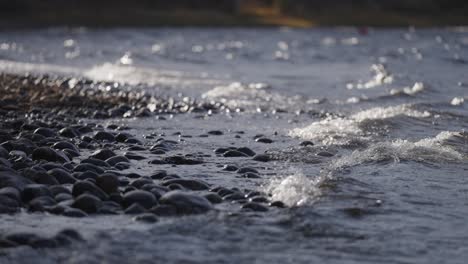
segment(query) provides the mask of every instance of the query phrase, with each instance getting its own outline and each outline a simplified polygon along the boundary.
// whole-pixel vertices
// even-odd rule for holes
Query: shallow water
[[[98,30],[80,29],[57,29],[0,33],[0,70],[5,72],[45,74],[113,81],[116,87],[145,89],[149,93],[196,97],[205,100],[219,101],[239,110],[198,118],[197,114],[176,115],[165,120],[145,119],[109,120],[105,122],[128,124],[140,138],[153,132],[166,134],[169,139],[179,139],[175,132],[194,137],[184,139],[182,153],[210,152],[217,147],[249,146],[258,153],[266,151],[275,157],[274,161],[260,164],[243,158],[232,159],[232,164],[250,165],[261,170],[262,179],[238,178],[220,168],[226,161],[213,156],[203,165],[171,167],[160,167],[182,175],[198,175],[211,184],[265,190],[291,207],[286,209],[273,209],[266,213],[239,212],[237,205],[223,205],[207,215],[163,219],[155,225],[139,224],[124,216],[71,219],[55,216],[24,213],[12,216],[1,216],[0,231],[29,230],[47,234],[64,227],[75,227],[83,233],[88,243],[58,250],[36,250],[22,247],[1,252],[2,263],[36,260],[40,263],[70,262],[75,263],[98,263],[97,258],[108,258],[109,262],[130,261],[174,263],[316,263],[464,263],[468,256],[468,135],[465,131],[468,125],[468,28],[371,30],[368,35],[361,35],[351,28],[301,30],[285,29],[135,29]],[[218,137],[200,138],[196,136],[213,129],[222,129],[226,134]],[[252,137],[261,133],[274,140],[273,144],[256,143]],[[144,162],[135,166],[146,172],[154,170]],[[316,145],[305,147],[298,146],[302,140],[312,140]],[[234,137],[237,131],[245,131],[240,139]]]

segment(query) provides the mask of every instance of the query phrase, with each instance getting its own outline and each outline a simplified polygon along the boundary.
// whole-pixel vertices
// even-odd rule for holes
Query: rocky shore
[[[265,212],[273,208],[286,207],[282,202],[272,200],[268,194],[255,190],[219,186],[193,176],[179,175],[168,170],[159,168],[163,165],[178,166],[191,166],[202,165],[213,157],[227,161],[219,170],[231,172],[238,177],[255,180],[261,178],[261,173],[253,167],[232,165],[228,159],[240,158],[259,163],[269,162],[270,158],[267,154],[259,154],[245,146],[219,148],[210,153],[183,154],[177,153],[181,148],[179,141],[168,139],[161,134],[151,133],[140,138],[128,132],[130,128],[114,124],[102,125],[99,120],[112,118],[145,117],[164,119],[169,115],[191,112],[210,115],[226,109],[222,104],[202,102],[189,98],[161,98],[138,92],[131,92],[115,87],[113,83],[95,83],[84,80],[53,78],[46,76],[37,77],[2,74],[0,78],[0,214],[14,214],[20,212],[46,213],[74,218],[110,214],[125,214],[137,221],[154,224],[161,217],[174,217],[220,210],[219,205],[230,204],[242,211]],[[0,234],[0,248],[28,245],[35,248],[57,247],[84,240],[77,230],[66,229],[50,237],[42,237],[32,233],[10,233]],[[218,137],[224,134],[219,130],[211,130],[199,137]],[[259,134],[255,140],[260,143],[269,144],[272,140]],[[152,172],[139,171],[141,163],[150,168]]]

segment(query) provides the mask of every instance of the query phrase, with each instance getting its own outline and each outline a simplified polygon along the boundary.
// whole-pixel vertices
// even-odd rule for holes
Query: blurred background
[[[17,28],[31,28],[55,26],[121,27],[188,26],[285,26],[300,27],[323,26],[358,25],[394,27],[399,26],[433,26],[466,25],[468,21],[468,0],[462,0],[281,0],[126,0],[0,0],[0,28],[4,29]]]

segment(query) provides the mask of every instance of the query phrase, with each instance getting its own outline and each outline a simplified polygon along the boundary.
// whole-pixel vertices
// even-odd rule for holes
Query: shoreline
[[[352,9],[322,10],[309,12],[305,15],[299,16],[284,14],[233,14],[216,11],[204,10],[200,11],[188,10],[179,10],[168,12],[157,11],[133,10],[126,12],[124,16],[120,15],[122,10],[116,10],[107,13],[98,9],[93,11],[87,10],[77,10],[67,13],[48,11],[12,15],[0,17],[0,30],[27,29],[36,29],[52,27],[79,27],[102,28],[135,27],[266,27],[279,27],[283,26],[295,28],[303,28],[349,26],[364,26],[388,28],[393,27],[406,27],[410,26],[425,27],[461,26],[468,25],[468,17],[461,14],[454,14],[408,13],[380,10]]]

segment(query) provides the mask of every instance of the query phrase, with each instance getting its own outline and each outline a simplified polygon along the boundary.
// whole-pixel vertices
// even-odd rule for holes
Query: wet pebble
[[[176,209],[178,214],[195,214],[204,213],[212,209],[213,209],[211,202],[204,197],[179,191],[170,191],[162,196],[160,200],[161,204],[164,204],[174,206]]]
[[[131,191],[124,194],[123,199],[123,203],[125,207],[128,207],[133,204],[136,203],[147,209],[148,209],[154,206],[157,202],[157,201],[154,195],[150,192],[139,190],[134,190],[136,191]]]
[[[253,211],[264,212],[268,211],[268,207],[265,206],[259,203],[252,202],[248,202],[248,203],[243,204],[241,208],[244,209],[249,209]]]
[[[89,214],[96,213],[98,210],[101,204],[102,203],[100,199],[93,195],[88,193],[84,193],[84,194],[79,195],[74,201],[72,205],[73,208],[76,208],[81,210]]]
[[[200,180],[192,179],[169,179],[171,180],[166,180],[162,182],[162,185],[165,186],[169,186],[173,184],[177,184],[180,185],[185,188],[192,190],[207,190],[209,189],[209,185],[205,182]]]

